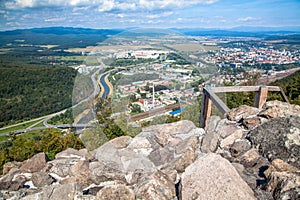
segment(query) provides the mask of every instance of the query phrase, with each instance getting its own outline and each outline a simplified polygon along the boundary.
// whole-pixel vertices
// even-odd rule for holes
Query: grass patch
[[[42,119],[36,119],[38,120],[29,121],[25,123],[20,124],[12,127],[4,128],[0,130],[0,134],[2,133],[16,131],[16,130],[20,130],[25,129],[34,124],[40,120]]]
[[[5,136],[7,135],[3,136],[0,136],[0,142],[7,140],[9,137],[10,136]]]
[[[34,126],[35,127],[43,127],[44,126],[43,121]]]
[[[65,61],[84,61],[86,58],[86,56],[63,56],[58,58],[60,59],[58,60]]]

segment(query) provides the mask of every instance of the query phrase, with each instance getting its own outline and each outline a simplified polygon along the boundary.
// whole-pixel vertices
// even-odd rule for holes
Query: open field
[[[86,56],[61,56],[63,57],[58,57],[59,60],[64,61],[84,61],[86,58]]]
[[[221,49],[217,46],[209,45],[204,45],[203,48],[207,51],[213,51]]]
[[[83,52],[97,52],[102,51],[119,50],[125,50],[142,49],[146,49],[153,48],[153,47],[149,45],[139,46],[134,46],[128,45],[124,46],[120,45],[117,45],[113,46],[89,46],[85,48],[71,48],[65,51],[70,52],[76,52],[74,53]]]
[[[41,120],[40,118],[32,121],[30,121],[23,123],[20,124],[15,126],[10,126],[6,128],[5,127],[0,129],[0,134],[2,133],[9,132],[22,129],[25,129],[32,125]]]
[[[196,51],[202,51],[204,50],[203,46],[195,43],[189,43],[191,44],[185,43],[181,44],[169,45],[166,45],[169,47],[176,50],[181,51],[191,52]]]

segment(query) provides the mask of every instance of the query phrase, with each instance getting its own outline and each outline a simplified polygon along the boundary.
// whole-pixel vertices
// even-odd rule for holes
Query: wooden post
[[[254,101],[254,107],[256,107],[260,109],[261,109],[265,102],[266,102],[268,94],[268,88],[265,86],[260,86],[259,91],[255,92]]]
[[[202,105],[201,114],[200,127],[203,128],[205,127],[206,121],[211,115],[212,103],[212,102],[209,97],[207,93],[205,88],[203,88]]]

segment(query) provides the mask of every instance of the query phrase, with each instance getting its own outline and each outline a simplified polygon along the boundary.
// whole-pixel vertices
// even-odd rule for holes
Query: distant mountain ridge
[[[209,28],[170,28],[170,29],[187,35],[198,36],[196,35],[203,36],[246,36],[261,37],[271,35],[283,35],[300,34],[300,26],[290,27],[254,27],[243,26],[237,27],[227,29]],[[105,36],[114,35],[126,31],[134,29],[138,29],[139,28],[116,29],[98,29],[86,28],[64,27],[46,27],[42,28],[21,29],[5,31],[0,31],[1,40],[5,38],[2,37],[31,34],[46,34],[61,35],[59,36],[66,35],[80,35],[85,36],[83,35],[96,36]]]

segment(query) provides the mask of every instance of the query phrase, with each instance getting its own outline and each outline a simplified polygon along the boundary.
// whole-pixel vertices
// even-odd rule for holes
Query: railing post
[[[203,128],[205,127],[206,120],[211,116],[212,102],[209,97],[208,93],[206,91],[207,87],[203,88],[202,105],[201,114],[200,127]]]
[[[259,91],[255,92],[254,101],[254,107],[256,107],[260,109],[261,109],[265,102],[266,102],[268,94],[268,88],[265,86],[260,86]]]

